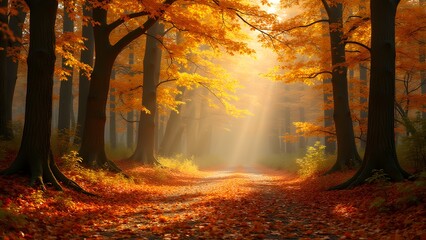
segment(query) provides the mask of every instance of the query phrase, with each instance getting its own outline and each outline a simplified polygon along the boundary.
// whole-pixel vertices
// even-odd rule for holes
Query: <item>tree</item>
[[[6,116],[7,128],[11,128],[12,118],[12,108],[13,100],[17,78],[19,61],[19,56],[21,52],[22,46],[23,25],[27,14],[27,10],[24,2],[20,1],[13,1],[11,5],[13,9],[16,9],[17,13],[13,14],[9,17],[9,29],[13,32],[14,40],[9,39],[7,49],[12,50],[14,54],[9,54],[7,57],[6,67],[7,71],[6,76],[6,105],[5,112]],[[13,134],[13,131],[11,129],[7,131],[9,134]]]
[[[61,190],[60,181],[73,188],[87,193],[74,182],[67,178],[58,168],[54,160],[50,146],[52,111],[53,77],[56,57],[55,56],[55,23],[58,5],[57,0],[26,0],[30,10],[30,44],[27,62],[28,66],[27,79],[27,90],[25,112],[25,121],[22,139],[19,151],[16,158],[9,168],[1,172],[1,174],[13,174],[22,171],[30,174],[30,185],[39,185],[45,190],[45,182],[51,183],[56,189]]]
[[[387,176],[394,181],[400,181],[411,176],[401,168],[398,162],[395,145],[394,118],[395,84],[395,17],[399,0],[386,1],[384,0],[377,0],[375,1],[370,1],[371,21],[371,61],[370,84],[368,110],[368,125],[366,149],[362,165],[356,174],[350,179],[344,183],[333,188],[334,189],[342,189],[362,184],[368,177],[372,176],[374,169],[382,169]]]
[[[67,61],[67,60],[64,56],[62,59],[62,69],[66,72],[65,79],[61,80],[60,87],[59,105],[58,126],[58,134],[63,135],[66,137],[69,137],[69,133],[71,120],[71,116],[73,105],[73,98],[72,94],[73,82],[73,69]],[[65,4],[63,11],[63,35],[74,33],[74,22],[71,18],[69,12],[68,6]],[[70,139],[67,139],[66,142],[67,144]]]
[[[337,3],[329,4],[326,0],[322,0],[323,5],[327,13],[328,17],[330,39],[332,71],[332,76],[331,80],[333,88],[333,98],[334,112],[333,116],[336,130],[337,152],[337,157],[335,165],[327,172],[329,173],[355,167],[361,162],[356,148],[351,113],[349,106],[348,79],[347,78],[347,67],[344,65],[346,61],[345,45],[343,33],[343,3]]]
[[[157,86],[159,82],[162,56],[162,51],[158,38],[164,34],[164,25],[157,22],[148,30],[143,64],[144,66],[143,84],[142,103],[146,110],[140,112],[140,117],[138,129],[138,139],[136,149],[130,159],[135,160],[150,165],[157,164],[157,162],[154,151],[155,131],[155,119],[157,107]]]
[[[111,73],[113,64],[116,58],[121,51],[134,40],[146,32],[175,0],[165,0],[161,5],[154,17],[149,18],[140,26],[129,32],[112,45],[110,41],[110,35],[112,31],[121,25],[127,20],[141,16],[146,16],[151,14],[151,12],[143,11],[138,12],[121,17],[110,23],[107,22],[107,8],[104,7],[110,3],[107,1],[100,0],[94,2],[93,15],[93,20],[98,23],[94,26],[95,49],[96,55],[93,72],[92,71],[89,90],[83,131],[79,153],[83,160],[83,165],[92,168],[106,167],[113,171],[120,172],[121,170],[111,161],[107,158],[104,147],[105,143],[104,133],[106,117],[105,111],[107,100]]]
[[[92,7],[89,0],[85,0],[83,7],[83,17],[87,21],[83,21],[82,32],[82,36],[84,39],[84,43],[85,49],[81,50],[81,54],[80,61],[88,65],[88,66],[93,67],[94,51],[94,43],[93,26],[91,22],[92,12]],[[78,107],[77,119],[76,138],[73,140],[77,143],[79,143],[81,139],[84,127],[85,116],[87,109],[87,100],[89,89],[89,83],[90,76],[86,73],[80,71],[79,78],[79,84]]]

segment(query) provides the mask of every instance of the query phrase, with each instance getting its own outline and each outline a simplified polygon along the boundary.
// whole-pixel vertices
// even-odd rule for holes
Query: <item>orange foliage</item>
[[[365,185],[352,190],[336,191],[324,191],[329,187],[351,176],[354,172],[338,173],[322,177],[315,177],[304,180],[285,172],[263,169],[259,167],[249,168],[245,167],[235,168],[230,171],[212,171],[189,175],[165,169],[160,170],[164,173],[160,179],[156,169],[146,168],[123,162],[119,165],[134,179],[129,180],[101,172],[91,172],[96,179],[81,178],[79,171],[71,170],[64,171],[70,177],[78,180],[86,189],[97,193],[100,197],[90,197],[70,191],[62,193],[49,191],[44,193],[27,187],[25,178],[0,177],[0,183],[3,187],[0,193],[1,206],[0,211],[8,210],[26,220],[19,223],[6,222],[0,216],[0,235],[5,239],[43,239],[49,236],[69,239],[156,238],[185,239],[189,238],[206,239],[320,238],[357,239],[362,238],[375,239],[384,238],[407,239],[420,239],[426,237],[424,189],[412,190],[412,194],[423,196],[417,204],[400,205],[401,193],[394,184],[387,191],[386,210],[370,208],[374,199],[384,191],[379,185]],[[413,186],[412,182],[404,184]]]

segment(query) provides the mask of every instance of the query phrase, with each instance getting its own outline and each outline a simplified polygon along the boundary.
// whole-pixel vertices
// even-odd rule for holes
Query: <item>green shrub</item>
[[[299,168],[298,173],[303,177],[309,177],[320,171],[322,167],[326,161],[325,146],[323,145],[318,141],[313,145],[315,146],[309,146],[307,149],[306,155],[302,158],[296,159],[296,163],[298,164]]]

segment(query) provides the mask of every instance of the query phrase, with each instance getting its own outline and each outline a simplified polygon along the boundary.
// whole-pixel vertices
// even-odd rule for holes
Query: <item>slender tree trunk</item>
[[[336,143],[333,137],[327,136],[325,136],[324,143],[325,147],[326,145],[325,152],[327,154],[331,154],[329,155],[335,154],[336,150]],[[333,119],[333,115],[334,111],[331,107],[331,109],[324,107],[324,127],[328,128],[334,125]],[[324,79],[323,82],[324,87],[323,96],[323,101],[324,105],[328,105],[330,101],[329,99],[332,98],[332,94],[325,90],[327,89],[329,84],[331,84],[331,79]]]
[[[13,138],[13,134],[11,126],[10,127],[11,122],[8,122],[7,105],[7,81],[6,83],[7,77],[7,62],[6,58],[7,44],[7,38],[3,30],[0,33],[0,139],[5,139],[9,140]],[[8,25],[8,18],[7,14],[8,8],[8,0],[2,0],[0,3],[0,8],[4,9],[4,12],[0,13],[0,24],[4,25]]]
[[[424,64],[426,61],[426,37],[424,34],[423,36],[420,40],[419,47],[419,62]],[[422,83],[421,89],[421,93],[424,95],[426,95],[426,70],[421,70],[420,73],[421,85]],[[422,117],[424,119],[426,119],[426,105],[423,106]],[[426,0],[420,0],[419,2],[420,6],[425,7],[426,5]]]
[[[110,93],[110,126],[109,124],[110,142],[111,148],[116,148],[117,146],[117,137],[116,122],[115,103],[115,97],[114,92],[115,94],[115,89],[113,88],[111,88]],[[111,80],[115,80],[115,70],[112,70],[111,79]]]
[[[354,176],[346,182],[332,189],[341,189],[355,186],[364,183],[366,179],[372,175],[374,169],[383,169],[385,174],[394,181],[400,181],[410,176],[398,164],[395,146],[394,120],[395,80],[395,18],[397,7],[399,1],[395,0],[377,0],[375,1],[370,1],[371,21],[371,67],[368,116],[368,121],[367,144],[362,166]]]
[[[130,149],[132,149],[134,145],[134,112],[135,111],[131,110],[127,113],[127,120],[129,120],[129,122],[127,122],[127,147]],[[132,67],[134,64],[134,56],[133,49],[134,48],[130,47],[129,59],[129,63],[130,75],[133,75],[132,68]]]
[[[77,125],[75,143],[80,143],[83,134],[82,133],[84,126],[86,116],[85,116],[87,109],[87,100],[89,91],[89,87],[90,83],[89,78],[86,74],[80,72],[79,77],[79,91],[78,102]],[[86,39],[84,42],[85,48],[81,52],[80,61],[90,66],[93,66],[94,52],[94,42],[93,27],[90,22],[85,25],[83,23],[82,30],[82,37]],[[88,0],[86,0],[83,9],[83,16],[92,18],[92,10],[90,4]]]
[[[327,173],[353,168],[359,165],[361,161],[356,148],[355,139],[349,102],[347,71],[347,67],[343,65],[346,61],[345,54],[345,45],[343,41],[343,21],[342,17],[343,11],[343,6],[340,2],[331,6],[325,5],[326,10],[329,18],[329,28],[331,49],[332,65],[332,80],[333,98],[334,112],[333,117],[335,125],[337,145],[337,157],[336,162],[332,168]]]
[[[299,106],[299,118],[301,122],[305,122],[306,121],[305,116],[305,109],[302,105],[300,108]],[[306,149],[306,140],[303,136],[299,138],[299,149],[304,150]]]
[[[17,79],[19,61],[12,56],[8,56],[6,60],[7,67],[6,80],[6,106],[5,110],[7,126],[6,127],[10,129],[7,131],[13,139],[12,123],[13,119],[12,110],[14,93]],[[9,41],[8,47],[15,48],[18,55],[22,47],[22,32],[23,24],[25,20],[27,14],[23,8],[22,3],[18,3],[13,7],[18,11],[17,15],[10,16],[9,23],[9,27],[16,39],[15,41]]]
[[[73,106],[73,98],[72,94],[73,82],[73,68],[67,65],[66,64],[66,58],[62,58],[62,67],[64,71],[67,71],[71,74],[66,77],[66,80],[62,80],[60,83],[59,109],[58,118],[58,134],[66,137],[70,137],[69,134],[71,119],[71,114]],[[63,34],[74,32],[74,24],[73,20],[69,16],[67,7],[64,8],[63,23]],[[67,139],[68,141],[71,139]]]
[[[360,99],[360,104],[363,105],[367,103],[367,98],[363,97],[364,89],[367,89],[367,69],[365,65],[362,64],[361,63],[359,67],[360,75],[361,86],[360,91],[361,96]],[[367,121],[367,113],[364,109],[360,109],[360,125],[361,139],[360,146],[361,150],[365,150],[366,144],[366,130],[363,126]]]
[[[136,149],[130,159],[138,161],[144,164],[152,165],[157,163],[154,151],[155,141],[155,120],[157,104],[156,93],[156,87],[159,81],[159,76],[161,67],[162,49],[161,51],[159,40],[154,37],[161,36],[164,32],[164,25],[157,22],[148,30],[147,35],[144,59],[144,67],[143,86],[142,103],[149,111],[151,113],[146,113],[141,111],[138,129],[138,139]]]
[[[181,112],[181,108],[179,105],[178,109],[179,113],[171,110],[169,118],[167,122],[165,132],[159,148],[159,154],[165,156],[172,156],[182,152],[182,136],[184,129],[182,121],[182,117],[180,113]],[[176,101],[182,101],[185,90],[185,87],[178,87],[178,90],[183,93],[178,95],[175,98]]]

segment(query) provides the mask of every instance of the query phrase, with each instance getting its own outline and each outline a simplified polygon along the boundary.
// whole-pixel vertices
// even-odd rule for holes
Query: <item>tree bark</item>
[[[144,59],[143,63],[144,65],[143,87],[142,100],[142,104],[148,109],[150,113],[148,113],[141,111],[138,129],[138,139],[136,149],[130,159],[149,165],[157,164],[154,150],[155,146],[155,120],[157,104],[156,93],[156,87],[159,81],[161,65],[162,52],[159,41],[156,37],[161,36],[164,32],[164,25],[160,24],[157,22],[148,30],[147,35]]]
[[[346,182],[331,189],[342,189],[359,185],[365,182],[366,179],[372,176],[374,169],[383,169],[390,179],[394,181],[400,181],[409,177],[409,174],[402,169],[398,163],[395,146],[394,117],[395,83],[395,16],[399,0],[378,0],[374,1],[370,1],[371,21],[371,67],[368,116],[368,128],[366,149],[362,165],[356,174]]]
[[[85,115],[87,108],[87,100],[89,91],[89,87],[90,83],[89,78],[86,74],[80,72],[79,77],[79,88],[78,105],[77,122],[76,135],[74,143],[80,143],[82,136],[84,127]],[[90,22],[85,25],[83,23],[82,30],[82,37],[85,38],[84,42],[85,48],[81,52],[80,61],[90,66],[93,66],[94,58],[94,42],[93,27]],[[83,9],[83,16],[92,18],[92,9],[88,0],[86,0]]]
[[[30,174],[30,185],[39,185],[45,190],[44,182],[49,182],[58,190],[63,190],[58,181],[64,182],[68,186],[80,191],[87,193],[74,182],[65,177],[59,170],[55,164],[50,146],[52,110],[53,76],[55,64],[55,23],[58,4],[57,0],[26,0],[31,12],[30,19],[30,41],[29,52],[27,60],[28,67],[26,104],[25,109],[25,121],[22,139],[19,151],[15,160],[10,167],[0,174],[11,174],[23,171]]]
[[[343,6],[340,2],[332,5],[324,5],[329,18],[329,28],[332,64],[332,77],[333,101],[334,111],[333,118],[336,132],[337,150],[337,158],[335,164],[327,173],[355,168],[359,165],[361,161],[356,148],[355,139],[349,102],[347,71],[347,67],[344,65],[346,61],[345,52],[345,45],[343,41]]]
[[[71,74],[65,78],[67,79],[60,82],[59,110],[58,119],[58,134],[63,135],[70,137],[69,134],[71,119],[71,115],[73,104],[72,100],[73,98],[72,94],[73,82],[73,68],[66,65],[66,58],[62,58],[62,67],[64,71],[67,71]],[[74,32],[74,24],[73,20],[69,16],[67,7],[64,7],[63,24],[63,33],[70,33]]]

